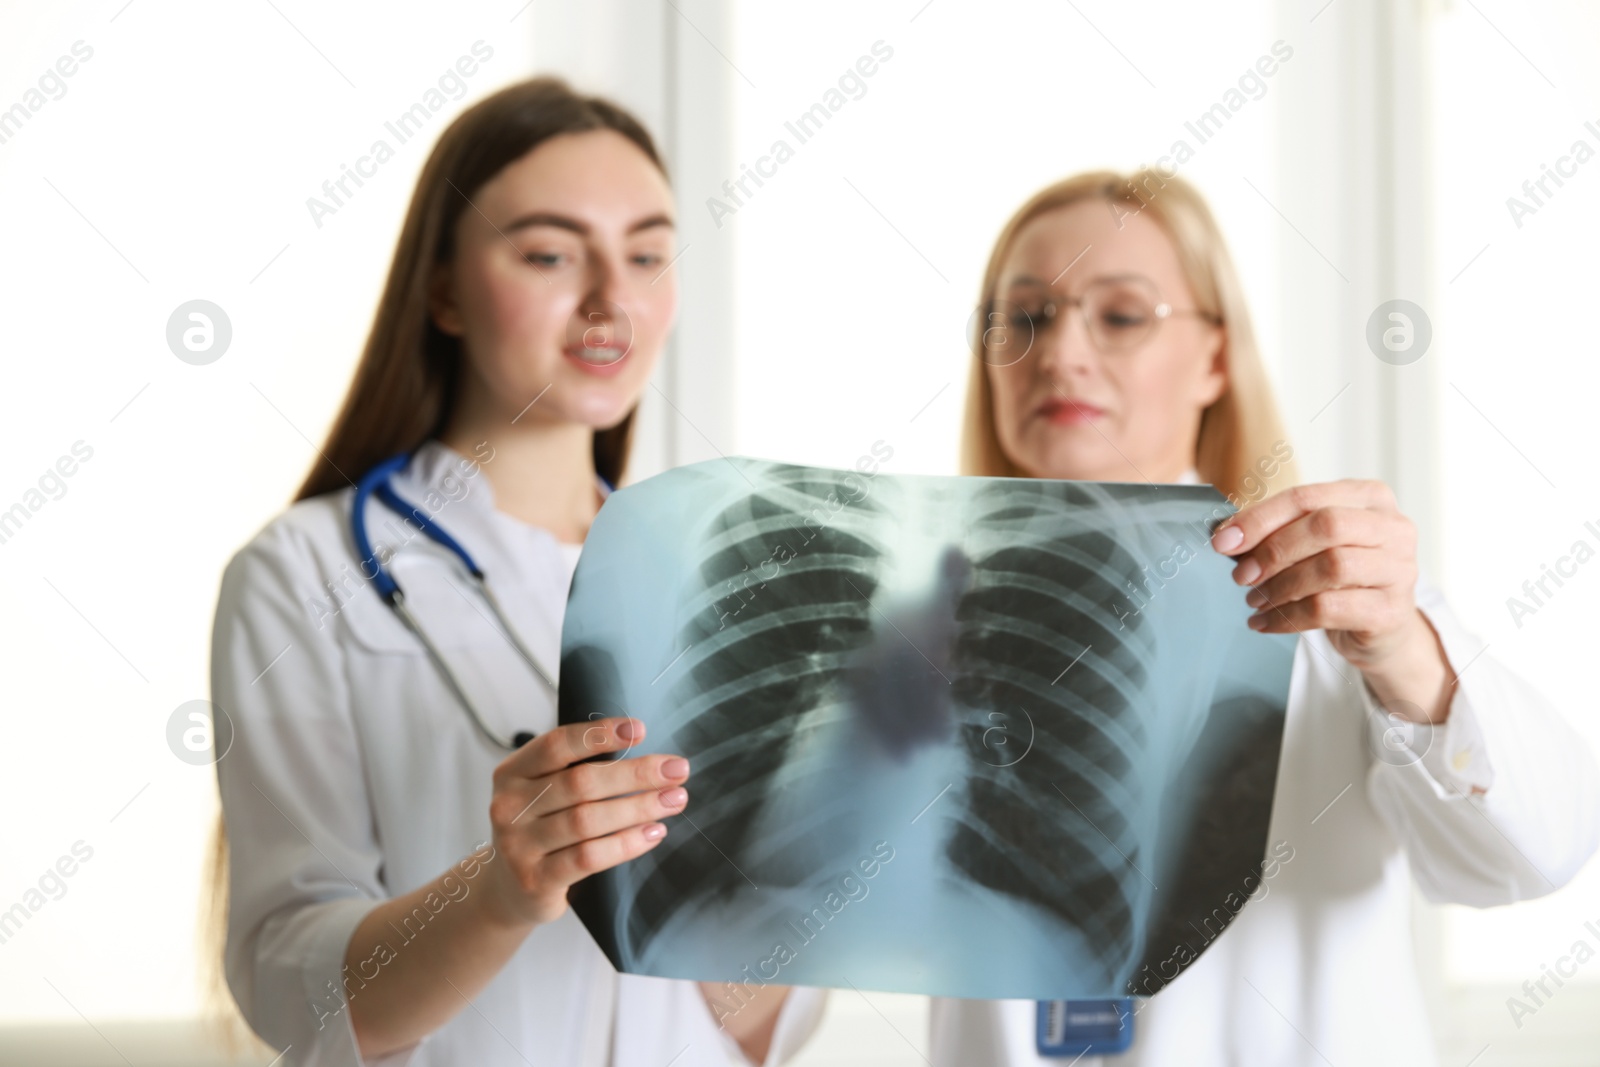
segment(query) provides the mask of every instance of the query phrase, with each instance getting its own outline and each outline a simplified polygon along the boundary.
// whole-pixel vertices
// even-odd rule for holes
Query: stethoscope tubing
[[[373,551],[366,524],[366,506],[373,497],[418,526],[422,533],[456,557],[464,566],[481,596],[488,604],[501,631],[530,668],[555,697],[558,683],[520,638],[481,569],[467,550],[423,511],[400,498],[390,484],[390,478],[408,465],[413,453],[404,452],[375,465],[357,484],[352,506],[351,530],[363,573],[370,571],[374,589],[408,629],[415,634],[481,735],[495,746],[509,751],[519,748],[536,734],[521,730],[508,742],[487,726],[457,674],[420,624],[405,599],[402,589]]]

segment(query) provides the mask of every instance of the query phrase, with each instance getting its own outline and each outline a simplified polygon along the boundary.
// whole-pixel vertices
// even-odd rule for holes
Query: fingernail
[[[1217,550],[1225,553],[1234,550],[1243,543],[1244,535],[1241,529],[1237,525],[1229,524],[1219,529],[1214,535],[1214,544]]]
[[[1258,589],[1251,589],[1247,594],[1245,598],[1245,603],[1252,608],[1258,608],[1264,605],[1267,599],[1263,593]]]
[[[626,719],[616,727],[616,735],[623,740],[634,740],[643,733],[643,726],[634,719]]]
[[[689,772],[689,764],[684,758],[674,757],[663,762],[661,769],[663,775],[672,779],[680,779],[686,777]]]
[[[1247,625],[1254,630],[1262,630],[1267,624],[1267,616],[1263,613],[1259,613],[1251,616],[1247,619]]]
[[[643,835],[646,839],[651,841],[658,840],[666,834],[667,830],[664,824],[656,823],[652,823],[643,828]]]
[[[1232,576],[1236,583],[1242,585],[1251,585],[1261,576],[1261,568],[1258,562],[1253,559],[1245,559],[1235,569]]]
[[[659,795],[662,804],[667,807],[674,808],[681,806],[686,802],[687,795],[686,790],[681,787],[676,787],[670,789],[662,790]]]

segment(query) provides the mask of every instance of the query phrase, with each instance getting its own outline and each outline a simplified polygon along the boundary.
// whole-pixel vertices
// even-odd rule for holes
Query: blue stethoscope
[[[406,603],[402,589],[376,556],[368,535],[365,512],[368,501],[374,497],[403,517],[413,521],[426,536],[455,556],[463,565],[515,649],[554,697],[558,684],[517,635],[481,569],[466,550],[420,508],[405,502],[392,488],[391,477],[405,468],[413,457],[411,451],[396,455],[372,468],[356,485],[351,517],[351,531],[364,573],[369,567],[373,572],[371,580],[380,597],[418,638],[482,736],[501,749],[514,750],[536,737],[532,731],[519,731],[508,741],[490,729],[435,643],[427,635]],[[613,487],[602,478],[596,478],[604,495],[609,495]]]

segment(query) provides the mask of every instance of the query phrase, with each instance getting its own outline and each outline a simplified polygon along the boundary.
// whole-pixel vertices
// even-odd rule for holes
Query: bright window
[[[1600,87],[1593,59],[1600,18],[1592,4],[1459,4],[1439,16],[1435,38],[1437,285],[1442,294],[1440,346],[1446,377],[1442,409],[1446,578],[1458,613],[1488,642],[1491,652],[1537,686],[1600,748],[1600,727],[1588,650],[1600,612],[1600,560],[1580,566],[1568,558],[1578,540],[1600,552],[1600,500],[1593,448],[1573,446],[1593,439],[1594,399],[1600,392],[1600,366],[1594,358],[1594,295],[1600,285],[1593,235],[1600,232]],[[1462,985],[1521,986],[1568,953],[1579,938],[1600,950],[1600,939],[1583,924],[1600,918],[1600,865],[1592,864],[1572,884],[1547,898],[1499,910],[1446,909],[1447,979]],[[1600,992],[1600,960],[1570,980]],[[1545,577],[1547,567],[1574,571],[1559,584]],[[1514,1029],[1503,1002],[1496,1006],[1501,1029]],[[1589,161],[1579,165],[1573,152],[1581,140]],[[1544,592],[1523,588],[1544,579]]]

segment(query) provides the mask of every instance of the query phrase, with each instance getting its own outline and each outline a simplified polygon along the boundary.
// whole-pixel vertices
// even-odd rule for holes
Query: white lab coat
[[[1428,897],[1486,906],[1539,895],[1568,880],[1600,840],[1595,764],[1586,747],[1534,690],[1494,662],[1425,585],[1418,597],[1463,679],[1445,727],[1417,731],[1424,758],[1405,766],[1373,761],[1364,737],[1374,705],[1359,675],[1315,632],[1298,644],[1269,839],[1295,851],[1214,943],[1160,995],[1140,1003],[1132,1051],[1107,1063],[1212,1065],[1431,1064],[1433,1054],[1411,953],[1408,886],[1413,877]],[[503,754],[481,740],[421,647],[360,576],[348,526],[350,490],[295,504],[237,555],[224,576],[213,643],[213,699],[234,722],[235,741],[217,767],[233,848],[227,977],[250,1023],[294,1064],[362,1064],[330,983],[339,984],[347,939],[373,903],[431,881],[489,837],[490,772]],[[413,1048],[375,1064],[550,1064],[694,1067],[746,1063],[691,982],[617,974],[572,913],[536,931],[469,1008]],[[480,561],[524,640],[553,672],[576,549],[495,510],[486,477],[460,477],[464,458],[431,441],[394,485],[403,498],[425,506]],[[501,734],[555,725],[555,703],[481,612],[457,591],[455,559],[421,536],[406,538],[390,511],[374,503],[368,515],[375,543],[408,542],[390,566],[422,619]],[[1034,1055],[1034,1001],[931,1000],[931,1067],[1050,1063]],[[783,1008],[768,1065],[789,1059],[818,1025],[826,992],[797,986]]]
[[[617,974],[573,912],[533,931],[499,975],[450,1022],[408,1050],[364,1062],[338,995],[346,946],[359,921],[376,902],[431,882],[490,838],[491,772],[506,753],[481,738],[418,642],[362,577],[349,528],[351,489],[298,503],[266,527],[230,562],[222,581],[212,647],[212,698],[234,725],[234,740],[216,768],[232,847],[226,974],[250,1025],[294,1065],[558,1065],[566,1067],[725,1067],[749,1062],[712,1015],[694,982]],[[393,485],[402,499],[425,508],[480,564],[525,643],[553,676],[558,665],[560,625],[578,549],[494,509],[487,476],[445,445],[429,441]],[[394,512],[373,501],[367,517],[374,545],[404,546],[390,565],[413,608],[500,736],[555,727],[555,701],[493,625],[452,556],[421,535],[408,536]],[[767,1064],[785,1062],[816,1028],[825,991],[797,987],[783,1006]],[[429,934],[424,920],[397,933],[396,942]],[[458,888],[434,905],[439,912],[463,899]],[[359,998],[362,975],[351,971],[347,987]]]
[[[1197,959],[1154,997],[1135,1001],[1133,1046],[1123,1055],[1081,1058],[1076,1067],[1345,1067],[1429,1067],[1436,1057],[1413,956],[1409,887],[1413,879],[1428,900],[1486,907],[1544,895],[1568,881],[1600,845],[1600,781],[1593,756],[1585,743],[1535,689],[1483,652],[1484,644],[1462,628],[1435,589],[1419,581],[1417,603],[1437,631],[1460,682],[1443,727],[1417,727],[1408,743],[1421,759],[1375,759],[1367,730],[1376,722],[1378,747],[1384,746],[1381,714],[1359,672],[1339,656],[1321,630],[1303,634],[1296,648],[1268,845],[1286,843],[1293,853]],[[1066,1064],[1036,1054],[1036,1001],[932,998],[930,1014],[931,1067]]]

